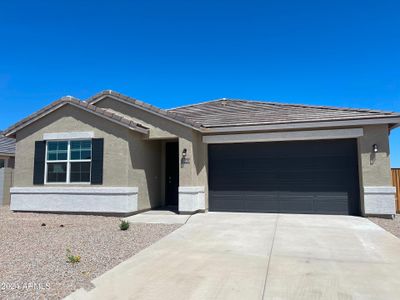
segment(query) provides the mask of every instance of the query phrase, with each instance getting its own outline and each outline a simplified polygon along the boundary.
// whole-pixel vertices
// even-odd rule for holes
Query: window
[[[4,159],[0,159],[0,168],[4,168],[5,166],[5,160]]]
[[[47,142],[46,152],[45,181],[47,183],[90,183],[91,175],[92,142],[91,140],[74,140],[70,141],[51,141]]]

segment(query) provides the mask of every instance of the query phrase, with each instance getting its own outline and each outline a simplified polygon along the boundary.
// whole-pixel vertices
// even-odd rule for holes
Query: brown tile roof
[[[201,124],[191,120],[191,119],[176,113],[172,111],[162,109],[139,100],[119,93],[111,90],[106,90],[97,94],[86,100],[87,103],[94,104],[98,101],[108,96],[110,96],[119,100],[139,107],[152,113],[156,114],[160,116],[195,128],[195,129],[199,129],[201,126]]]
[[[317,106],[279,103],[244,100],[228,99],[220,99],[212,101],[170,109],[168,112],[178,115],[192,122],[200,124],[204,128],[212,128],[234,126],[242,126],[265,125],[296,123],[311,122],[332,121],[353,120],[400,117],[400,114],[396,113],[376,110],[360,109],[343,108],[324,106]]]
[[[3,136],[2,132],[0,132],[0,154],[8,154],[13,155],[15,152],[15,139],[9,138]]]
[[[148,133],[148,128],[125,116],[120,115],[95,106],[70,96],[67,96],[55,101],[49,105],[25,118],[19,122],[13,125],[4,131],[4,135],[8,136],[12,136],[16,131],[26,126],[36,119],[39,119],[48,113],[61,107],[65,105],[72,105],[76,107],[80,108],[116,123],[120,125],[139,132],[146,134]]]
[[[96,106],[96,102],[106,97],[110,97],[140,108],[154,114],[200,131],[209,129],[225,127],[238,127],[264,125],[306,123],[330,121],[337,121],[366,120],[366,124],[371,120],[384,118],[395,124],[399,124],[400,114],[391,112],[376,110],[345,108],[292,104],[232,99],[221,99],[165,110],[156,107],[141,101],[110,90],[99,93],[85,101],[68,96],[58,100],[10,127],[3,133],[7,136],[13,136],[16,131],[26,126],[36,119],[64,105],[69,104],[76,106],[134,130],[147,134],[149,129],[123,113],[101,108]]]

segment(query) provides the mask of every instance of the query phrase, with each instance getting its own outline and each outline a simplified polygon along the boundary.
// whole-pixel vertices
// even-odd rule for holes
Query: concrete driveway
[[[89,292],[80,290],[71,295],[69,299],[208,299],[361,299],[398,299],[400,295],[400,240],[366,219],[345,216],[267,214],[223,213],[194,214],[186,225],[93,281],[95,287]]]

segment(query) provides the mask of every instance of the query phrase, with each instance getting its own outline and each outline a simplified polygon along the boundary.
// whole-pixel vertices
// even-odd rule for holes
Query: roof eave
[[[117,93],[113,91],[109,90],[110,91],[105,91],[101,92],[86,100],[87,103],[94,105],[98,102],[106,98],[111,98],[113,99],[134,107],[145,111],[152,114],[168,120],[181,125],[192,129],[197,131],[201,131],[201,126],[198,124],[183,120],[184,118],[176,114],[179,119],[173,118],[172,116],[168,116],[168,114],[175,114],[175,113],[160,109],[160,108],[147,104],[139,100]],[[143,103],[143,105],[136,103],[135,102]]]
[[[397,128],[400,127],[400,123],[395,123],[397,124],[393,124],[390,129],[392,130]]]
[[[60,103],[53,105],[51,104],[45,112],[39,113],[32,118],[27,120],[23,123],[18,126],[12,126],[4,131],[3,134],[6,137],[11,137],[15,138],[16,132],[35,122],[40,119],[62,107],[66,105],[71,105],[78,108],[108,120],[119,125],[135,131],[144,134],[149,135],[149,129],[143,128],[138,126],[132,122],[126,123],[117,121],[111,117],[109,117],[96,111],[70,101],[60,101]]]
[[[16,132],[22,129],[32,123],[44,117],[50,113],[65,105],[65,103],[61,102],[59,104],[51,107],[47,110],[42,113],[33,113],[34,117],[30,119],[26,119],[26,122],[24,118],[21,122],[23,121],[23,123],[17,126],[15,125],[19,123],[17,123],[11,126],[5,130],[3,132],[3,136],[11,138],[15,138],[15,136]]]
[[[394,116],[392,117],[363,119],[344,120],[324,121],[310,122],[282,123],[262,125],[238,126],[225,126],[209,128],[204,127],[201,132],[208,133],[218,133],[241,132],[259,131],[276,130],[299,129],[316,128],[339,127],[360,126],[386,124],[397,124],[393,128],[400,126],[400,116]]]

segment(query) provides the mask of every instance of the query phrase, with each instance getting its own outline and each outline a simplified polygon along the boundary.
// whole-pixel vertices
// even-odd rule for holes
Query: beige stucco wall
[[[2,171],[3,173],[3,182],[0,182],[3,186],[0,190],[2,191],[2,195],[0,195],[2,197],[2,201],[0,201],[1,204],[2,202],[2,205],[9,205],[10,203],[10,189],[13,185],[13,179],[14,161],[14,157],[6,157],[0,156],[0,159],[4,159],[5,161],[5,166]]]
[[[395,203],[394,190],[392,193],[392,185],[390,163],[389,130],[387,125],[364,126],[364,136],[358,139],[359,169],[360,189],[361,207],[362,215],[391,215],[395,214]],[[373,153],[373,147],[375,143],[378,147],[378,153]]]
[[[67,105],[46,116],[17,132],[16,141],[16,157],[14,181],[14,187],[33,187],[33,173],[35,141],[43,140],[43,133],[80,132],[93,131],[95,138],[104,138],[104,150],[103,187],[139,187],[138,203],[139,209],[145,209],[157,206],[159,199],[159,171],[157,166],[159,158],[159,143],[143,140],[144,135],[132,131],[119,125],[75,107]],[[70,184],[69,186],[80,186]],[[67,186],[62,184],[58,186]]]
[[[159,193],[160,201],[164,204],[165,192],[165,142],[175,140],[179,141],[179,157],[182,158],[182,151],[186,148],[188,152],[189,164],[180,164],[179,169],[179,186],[189,187],[192,186],[204,186],[206,193],[206,207],[208,207],[208,182],[207,175],[208,153],[206,144],[202,143],[202,135],[195,130],[172,121],[153,114],[111,98],[105,98],[94,105],[104,108],[109,108],[129,116],[150,129],[150,133],[148,137],[149,141],[162,140],[156,147],[159,152],[159,158],[152,159],[153,167],[157,168],[153,173],[158,175],[158,184],[160,187]],[[153,157],[157,151],[152,151]]]
[[[364,212],[364,187],[388,187],[392,186],[390,159],[389,134],[388,125],[371,125],[369,126],[363,126],[364,135],[357,139],[358,149],[358,153],[360,192],[360,197],[362,213]],[[378,147],[378,153],[373,153],[372,148],[375,143]],[[319,130],[330,129],[335,129],[333,128],[318,128]],[[344,128],[336,128],[340,130]]]
[[[9,205],[10,203],[10,188],[12,187],[13,173],[13,169],[11,168],[5,168],[4,171],[4,180],[3,199],[3,205]]]
[[[153,114],[117,101],[113,99],[105,99],[96,104],[100,107],[114,109],[132,117],[142,124],[150,128],[150,136],[146,137],[116,124],[72,106],[66,106],[48,115],[17,133],[17,144],[14,186],[19,187],[33,187],[33,181],[34,145],[35,141],[42,140],[45,133],[88,131],[93,131],[96,138],[104,138],[104,163],[103,186],[110,187],[139,187],[138,204],[138,209],[141,210],[159,206],[164,204],[165,172],[165,142],[175,140],[179,142],[179,156],[181,160],[183,150],[187,148],[187,156],[189,163],[179,165],[179,187],[196,187],[201,186],[205,188],[205,207],[208,208],[208,146],[202,142],[202,134],[194,130]],[[358,138],[359,167],[361,199],[363,199],[362,190],[364,186],[391,186],[390,159],[388,129],[386,125],[363,126],[365,136]],[[378,144],[379,153],[372,154],[372,144]]]
[[[361,187],[364,186],[392,186],[390,163],[389,133],[387,125],[374,125],[372,126],[367,126],[363,127],[364,131],[364,136],[358,139],[359,165]],[[372,148],[375,143],[378,147],[378,153],[373,153]]]
[[[206,193],[206,208],[208,208],[208,156],[207,145],[202,142],[202,136],[199,132],[153,114],[120,102],[111,98],[106,98],[96,103],[97,107],[110,108],[128,115],[140,123],[150,128],[150,132],[149,139],[161,139],[165,140],[174,138],[178,138],[179,142],[179,151],[180,159],[183,149],[187,149],[190,162],[187,164],[180,164],[179,172],[180,178],[179,185],[184,187],[197,186],[204,186]],[[358,139],[359,165],[361,199],[363,197],[362,192],[363,186],[390,186],[391,184],[389,143],[388,138],[388,129],[387,125],[373,125],[369,126],[364,126],[364,136]],[[161,186],[160,194],[160,198],[164,199],[164,182],[165,162],[164,141],[160,146],[161,157],[160,166],[160,174],[159,186]],[[376,154],[371,154],[372,144],[377,144],[380,151]]]
[[[147,112],[142,109],[136,108],[132,106],[111,98],[106,97],[95,104],[95,105],[102,108],[108,108],[127,115],[141,124],[149,128],[150,130],[148,139],[170,139],[175,138],[178,136],[185,136],[191,132],[191,129],[187,127],[170,120],[163,118],[152,113]]]
[[[93,131],[96,138],[104,138],[104,163],[103,186],[128,186],[128,165],[126,162],[128,155],[128,140],[127,142],[128,129],[72,106],[68,105],[57,110],[17,132],[16,139],[16,153],[15,176],[14,185],[17,187],[33,187],[33,172],[35,141],[43,140],[43,134],[48,133],[77,132]]]
[[[183,137],[179,137],[179,150],[180,158],[184,149],[187,149],[187,157],[189,160],[189,164],[180,164],[180,186],[203,186],[205,189],[205,206],[208,210],[208,146],[202,142],[202,135],[196,131],[192,130],[190,135]]]
[[[129,138],[128,149],[129,156],[128,157],[128,178],[129,186],[139,186],[138,205],[138,209],[143,210],[152,207],[158,207],[164,205],[161,196],[161,155],[160,157],[161,149],[161,141],[148,141],[142,140],[138,141],[135,137],[135,134],[131,133]]]

